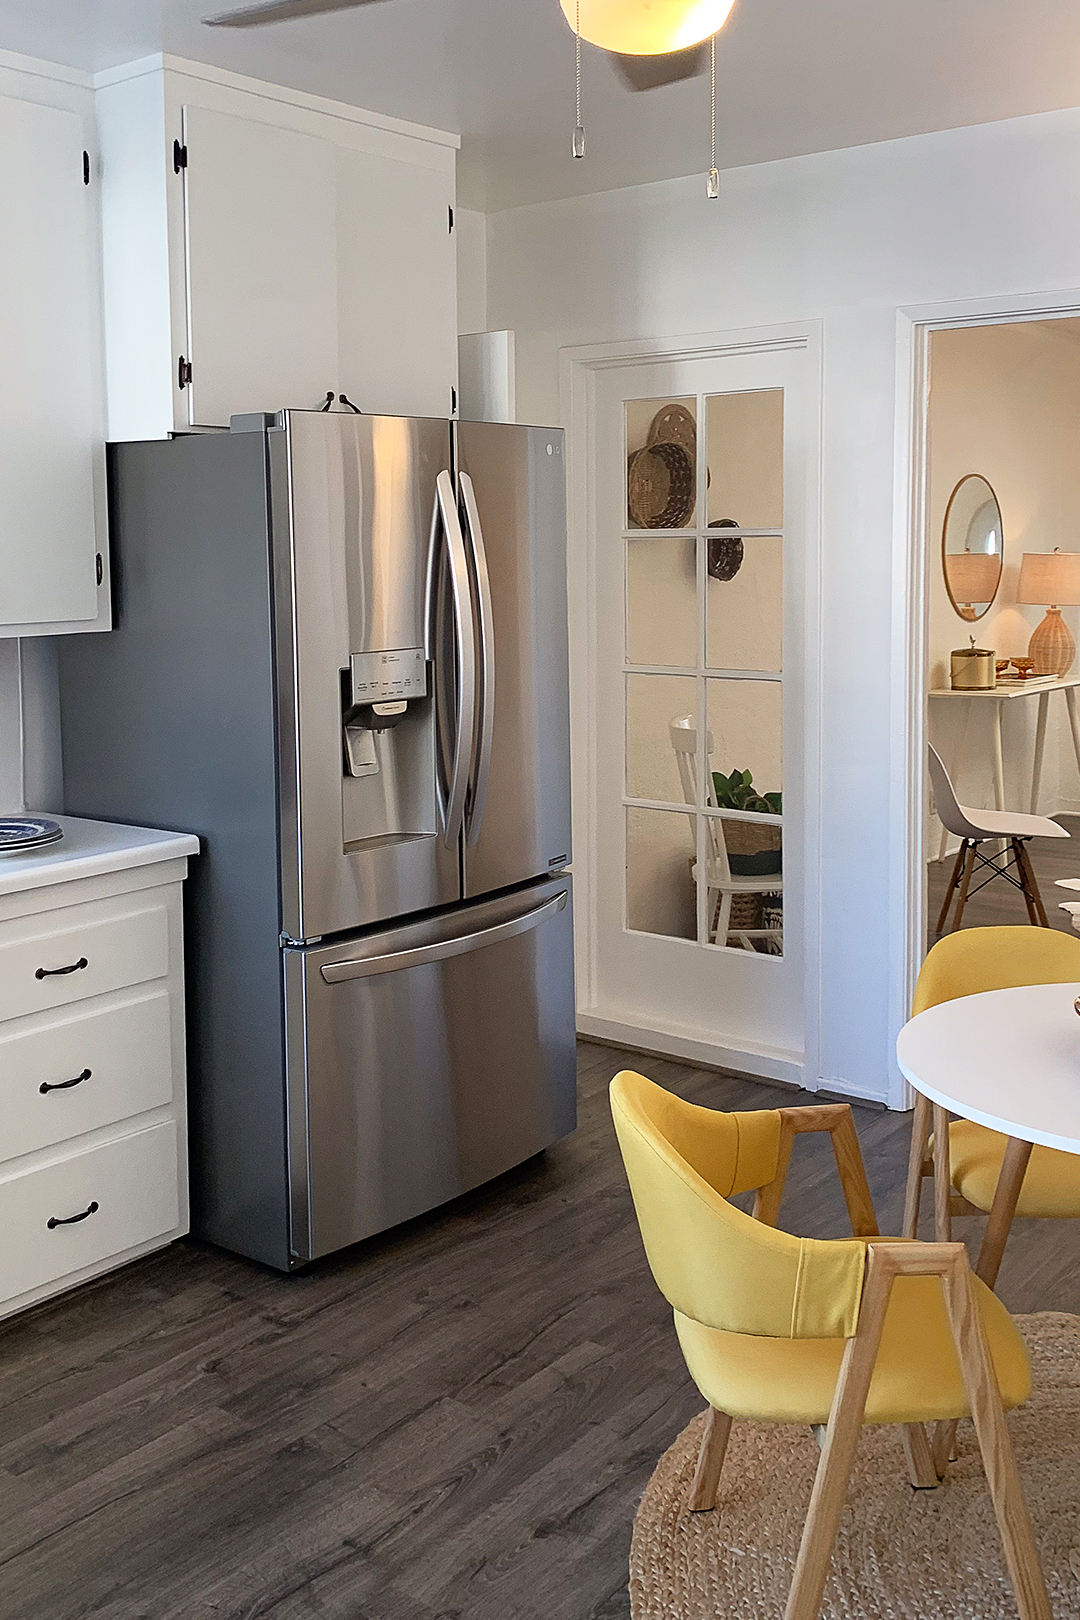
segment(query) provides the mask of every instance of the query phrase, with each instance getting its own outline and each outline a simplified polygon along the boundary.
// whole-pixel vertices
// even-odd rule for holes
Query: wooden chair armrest
[[[966,1246],[960,1242],[948,1242],[898,1241],[885,1239],[870,1241],[867,1246],[867,1270],[873,1269],[888,1279],[900,1275],[937,1275],[944,1276],[968,1271],[970,1267]]]
[[[877,1237],[879,1230],[850,1106],[845,1103],[779,1109],[780,1131],[776,1174],[771,1182],[757,1192],[753,1213],[756,1218],[770,1226],[776,1225],[795,1136],[800,1134],[829,1132],[852,1230],[855,1236]]]

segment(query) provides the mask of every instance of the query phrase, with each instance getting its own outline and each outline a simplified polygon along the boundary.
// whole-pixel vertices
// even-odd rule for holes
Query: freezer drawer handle
[[[492,927],[431,944],[375,957],[340,961],[327,964],[320,969],[323,980],[330,984],[416,967],[492,945],[533,929],[547,918],[564,909],[567,903],[568,893],[564,890],[540,906]]]

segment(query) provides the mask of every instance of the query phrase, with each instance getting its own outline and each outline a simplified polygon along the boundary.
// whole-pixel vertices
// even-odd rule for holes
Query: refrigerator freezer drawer
[[[573,1130],[577,1120],[571,883],[564,877],[376,935],[285,953],[292,1249],[301,1263],[415,1217],[506,1171]]]

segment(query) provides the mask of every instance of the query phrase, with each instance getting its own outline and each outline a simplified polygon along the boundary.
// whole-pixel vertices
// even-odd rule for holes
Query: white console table
[[[958,796],[962,797],[961,777],[967,762],[977,704],[989,704],[992,723],[993,781],[996,810],[1005,810],[1004,763],[1002,741],[1002,709],[1005,702],[1038,698],[1036,733],[1028,813],[1037,814],[1050,695],[1056,692],[1064,693],[1077,765],[1080,771],[1080,713],[1078,709],[1076,688],[1080,685],[1080,673],[1048,682],[1040,681],[996,686],[992,689],[969,691],[946,688],[930,690],[930,699],[966,703],[963,730],[956,755],[948,767]],[[947,835],[943,828],[939,857],[944,857]]]
[[[199,852],[197,837],[58,816],[65,837],[53,846],[0,856],[0,1230],[0,1318],[173,1241],[188,1229],[183,962],[181,889],[189,857]]]

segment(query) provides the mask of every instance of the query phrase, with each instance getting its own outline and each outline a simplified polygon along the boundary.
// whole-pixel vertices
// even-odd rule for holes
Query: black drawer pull
[[[52,969],[40,967],[35,971],[35,978],[40,980],[50,976],[64,976],[86,968],[89,960],[82,956],[78,961],[60,968]]]
[[[46,1094],[52,1091],[70,1089],[91,1078],[92,1070],[86,1067],[80,1074],[63,1082],[54,1083],[42,1082],[39,1087],[40,1094]]]
[[[92,1201],[85,1211],[66,1218],[50,1217],[47,1223],[47,1229],[52,1230],[59,1226],[78,1223],[84,1220],[98,1211],[99,1207],[97,1201]]]

